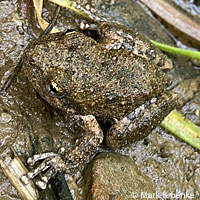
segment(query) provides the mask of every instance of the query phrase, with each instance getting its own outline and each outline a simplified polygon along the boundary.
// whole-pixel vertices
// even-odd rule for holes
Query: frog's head
[[[48,102],[52,105],[56,107],[63,108],[61,101],[65,96],[64,88],[62,86],[59,82],[59,78],[61,80],[58,75],[59,75],[59,71],[62,75],[62,71],[52,67],[47,70],[47,71],[42,70],[41,63],[38,61],[33,60],[35,59],[31,59],[30,63],[29,60],[24,61],[24,69],[25,73],[29,80],[32,84],[36,91]]]
[[[74,100],[77,93],[81,94],[80,89],[81,81],[75,80],[81,77],[82,75],[80,71],[81,65],[87,65],[83,59],[88,59],[80,54],[80,49],[86,47],[82,43],[84,42],[85,36],[82,34],[71,32],[64,36],[59,34],[52,34],[49,36],[45,36],[29,44],[25,51],[23,56],[24,70],[26,75],[38,93],[47,101],[54,106],[72,112],[76,112],[73,110],[78,110],[80,113],[79,103],[75,100]]]

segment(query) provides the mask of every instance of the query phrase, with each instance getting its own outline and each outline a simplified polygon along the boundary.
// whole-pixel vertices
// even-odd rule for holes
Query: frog
[[[177,102],[177,95],[171,91],[167,89],[171,83],[170,78],[166,75],[165,70],[173,67],[171,61],[144,36],[129,29],[121,24],[101,21],[97,23],[97,38],[91,37],[79,30],[69,30],[64,32],[49,34],[31,42],[26,48],[22,57],[23,61],[23,69],[28,79],[40,96],[53,106],[72,114],[85,130],[85,135],[76,141],[74,147],[65,153],[58,154],[51,152],[33,156],[28,159],[28,164],[33,165],[40,160],[44,160],[41,164],[22,178],[25,183],[30,179],[32,179],[44,170],[49,169],[36,183],[40,188],[45,189],[50,178],[58,172],[62,172],[71,173],[71,170],[88,160],[95,154],[95,150],[101,145],[104,139],[110,148],[118,148],[140,140],[147,136],[164,118],[175,106]],[[102,129],[98,121],[109,122],[110,126],[107,131]]]

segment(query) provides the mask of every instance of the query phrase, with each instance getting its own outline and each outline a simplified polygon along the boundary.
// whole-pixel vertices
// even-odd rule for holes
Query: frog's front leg
[[[174,110],[174,105],[176,105],[177,97],[177,95],[172,92],[168,92],[164,94],[158,99],[159,98],[153,98],[148,102],[147,102],[136,109],[127,116],[122,119],[117,123],[112,126],[108,131],[106,135],[106,141],[107,145],[114,148],[118,148],[134,142],[139,140],[147,136],[165,117],[173,108]]]
[[[32,171],[27,173],[27,175],[23,176],[22,179],[24,183],[28,183],[28,179],[32,179],[42,172],[46,170],[48,171],[41,177],[41,179],[36,181],[36,185],[38,185],[41,189],[45,189],[48,181],[53,176],[58,172],[63,172],[70,173],[72,169],[89,160],[95,152],[96,148],[102,143],[103,137],[103,133],[97,121],[94,116],[90,115],[86,116],[82,116],[78,115],[74,117],[78,118],[76,119],[82,121],[82,125],[85,130],[85,136],[81,138],[76,140],[74,147],[65,154],[65,161],[62,159],[60,155],[52,152],[41,154],[35,155],[27,160],[28,164],[32,166],[38,161],[40,160],[44,160],[39,166]]]

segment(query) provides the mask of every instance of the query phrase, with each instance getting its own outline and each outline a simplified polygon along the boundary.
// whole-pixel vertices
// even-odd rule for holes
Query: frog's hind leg
[[[125,117],[116,124],[113,125],[108,131],[106,137],[106,141],[107,145],[114,148],[118,148],[134,142],[139,140],[147,136],[164,118],[173,108],[174,110],[174,105],[176,105],[177,97],[177,95],[171,92],[168,92],[160,97],[159,99],[155,98],[151,99],[152,100],[136,109],[127,116]]]

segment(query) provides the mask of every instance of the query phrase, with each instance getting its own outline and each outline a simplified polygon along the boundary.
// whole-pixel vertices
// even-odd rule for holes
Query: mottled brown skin
[[[132,52],[136,55],[143,58],[148,61],[149,61],[154,65],[159,68],[164,69],[171,69],[173,65],[171,60],[157,48],[145,37],[139,33],[131,30],[122,25],[105,22],[100,24],[98,28],[98,32],[100,36],[100,40],[99,40],[102,46],[108,49],[119,49],[123,48],[128,50]]]
[[[103,133],[98,124],[95,117],[104,121],[117,122],[106,132],[106,141],[108,146],[113,147],[120,147],[147,136],[150,131],[173,109],[176,102],[176,97],[170,92],[165,92],[165,88],[170,84],[169,78],[162,72],[162,68],[171,68],[171,64],[160,51],[155,48],[150,42],[142,36],[120,25],[115,25],[107,23],[101,23],[98,30],[99,38],[97,41],[87,36],[80,32],[60,33],[52,34],[41,38],[30,43],[24,52],[23,59],[25,73],[28,78],[40,95],[52,105],[69,112],[73,113],[80,119],[84,121],[85,126],[86,136],[76,141],[75,145],[65,156],[65,163],[58,155],[53,158],[48,158],[44,163],[29,174],[29,178],[32,178],[42,171],[46,166],[45,162],[51,165],[51,169],[42,180],[42,184],[37,184],[45,186],[51,176],[58,171],[64,171],[68,172],[70,168],[76,167],[90,158],[95,149],[99,146],[103,139]],[[31,161],[32,163],[45,157],[38,156]],[[53,157],[50,153],[49,157]]]
[[[134,54],[126,49],[115,50],[113,49],[108,50],[91,38],[77,32],[72,32],[61,37],[60,34],[53,34],[42,38],[31,43],[24,53],[24,68],[27,76],[41,96],[53,105],[60,108],[77,114],[86,115],[92,114],[100,119],[107,120],[115,118],[119,120],[123,117],[148,100],[161,94],[169,83],[169,79],[165,75],[158,67],[149,62],[145,59]],[[55,82],[63,91],[58,98],[50,96],[47,89],[52,82]]]

